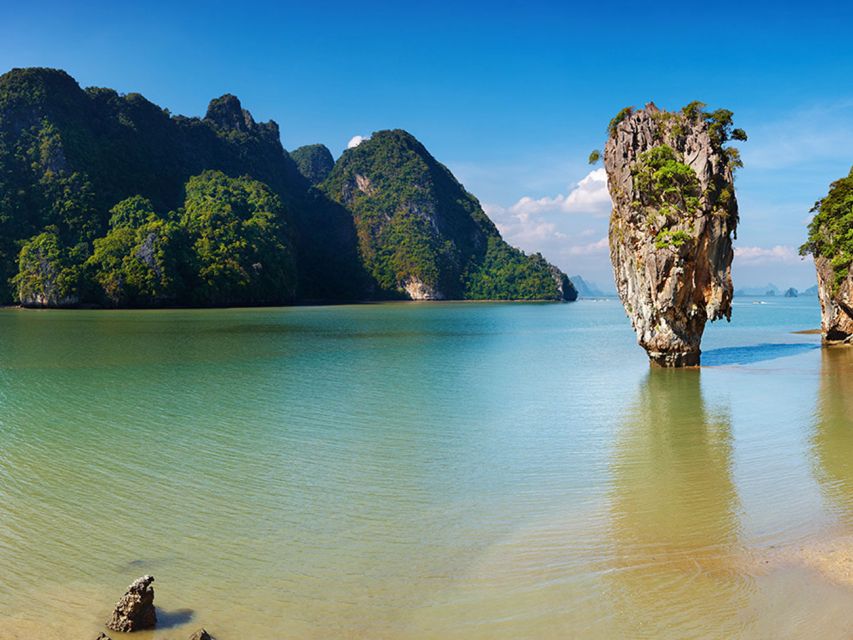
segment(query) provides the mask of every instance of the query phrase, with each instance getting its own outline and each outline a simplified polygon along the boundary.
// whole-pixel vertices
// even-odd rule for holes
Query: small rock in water
[[[109,636],[102,632],[97,636],[96,640],[112,640]]]
[[[212,636],[203,628],[197,631],[190,636],[188,640],[214,640]]]
[[[154,597],[154,590],[150,585],[155,580],[153,576],[147,575],[139,578],[131,584],[116,605],[114,610],[106,625],[111,630],[122,632],[129,632],[153,628],[157,621],[155,608],[153,603]]]

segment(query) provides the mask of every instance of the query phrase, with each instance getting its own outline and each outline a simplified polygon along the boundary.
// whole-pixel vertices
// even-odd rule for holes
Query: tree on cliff
[[[826,258],[830,261],[834,274],[833,286],[837,288],[848,275],[853,259],[853,166],[847,176],[832,183],[827,195],[816,203],[811,210],[813,216],[808,229],[808,239],[800,248],[800,254]]]

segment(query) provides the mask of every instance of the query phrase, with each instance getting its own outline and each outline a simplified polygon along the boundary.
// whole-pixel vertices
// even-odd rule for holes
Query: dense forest
[[[567,277],[537,254],[529,256],[507,245],[473,196],[410,135],[402,131],[379,132],[335,162],[326,147],[311,144],[289,154],[282,146],[276,123],[257,123],[234,96],[227,94],[211,102],[204,118],[174,116],[135,93],[123,95],[107,88],[81,88],[66,72],[50,69],[15,69],[0,77],[0,302],[42,306],[225,306],[418,297],[560,300],[577,296]]]

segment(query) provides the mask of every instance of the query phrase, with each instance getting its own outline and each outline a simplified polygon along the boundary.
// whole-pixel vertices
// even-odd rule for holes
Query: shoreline
[[[293,304],[277,305],[206,306],[169,306],[109,307],[94,305],[88,305],[53,307],[37,307],[18,305],[0,305],[0,310],[45,311],[164,311],[177,310],[214,310],[237,309],[278,309],[316,307],[351,306],[411,303],[418,304],[467,304],[486,303],[493,304],[497,303],[516,304],[567,304],[581,300],[592,301],[605,301],[613,298],[579,298],[575,300],[497,299],[467,300],[454,299],[444,300],[414,300],[398,299],[376,300],[322,301],[307,301]]]

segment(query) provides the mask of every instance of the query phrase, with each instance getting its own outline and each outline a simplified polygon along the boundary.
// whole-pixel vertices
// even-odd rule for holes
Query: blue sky
[[[840,2],[779,3],[657,3],[477,2],[386,3],[368,2],[145,3],[69,2],[14,3],[1,0],[0,67],[49,66],[65,68],[83,85],[111,86],[123,92],[137,91],[175,113],[202,115],[210,98],[232,91],[259,120],[276,119],[287,149],[322,141],[337,155],[352,136],[395,127],[408,129],[478,197],[510,241],[529,251],[537,249],[570,273],[580,273],[604,286],[612,281],[605,243],[608,205],[603,180],[585,162],[589,150],[603,146],[606,123],[621,107],[653,101],[663,108],[677,108],[694,99],[735,111],[736,124],[749,132],[737,185],[742,217],[734,269],[736,287],[775,283],[804,288],[814,281],[811,264],[796,257],[811,204],[853,165],[853,4]]]

